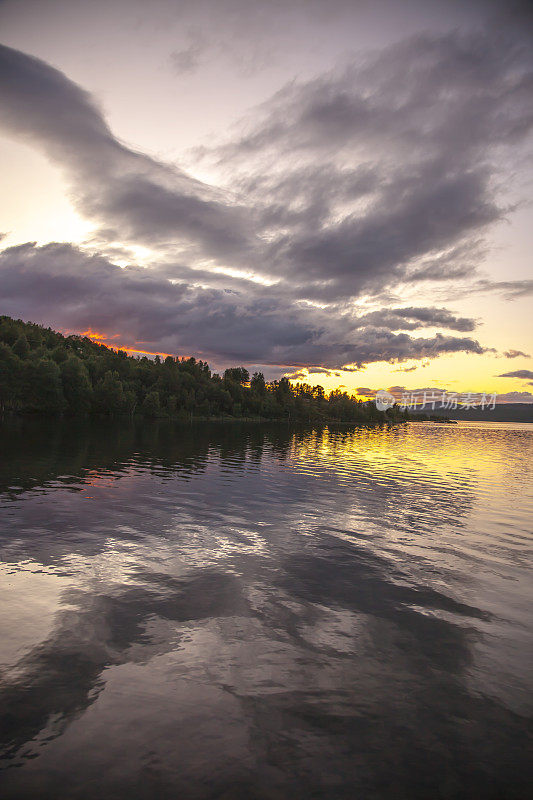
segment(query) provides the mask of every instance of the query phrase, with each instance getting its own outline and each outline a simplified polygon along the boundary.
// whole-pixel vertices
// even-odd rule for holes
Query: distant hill
[[[457,410],[435,408],[434,411],[429,408],[412,411],[413,414],[420,413],[425,413],[431,416],[445,417],[453,420],[470,421],[518,422],[528,422],[533,423],[533,404],[521,403],[496,404],[495,409],[455,409]]]

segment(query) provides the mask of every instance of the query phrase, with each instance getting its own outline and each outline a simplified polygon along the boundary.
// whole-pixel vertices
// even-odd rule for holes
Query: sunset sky
[[[504,399],[533,401],[532,242],[533,17],[528,3],[371,0],[153,0],[149,3],[130,0],[0,0],[0,312],[68,332],[89,332],[116,348],[197,356],[218,370],[236,364],[263,371],[268,380],[286,374],[331,389],[342,385],[352,392],[391,387],[496,392]]]

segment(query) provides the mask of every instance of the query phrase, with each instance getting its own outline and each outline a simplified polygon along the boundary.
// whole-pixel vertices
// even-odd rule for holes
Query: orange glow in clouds
[[[119,334],[109,336],[103,333],[98,333],[93,331],[89,327],[89,329],[78,334],[81,336],[86,337],[98,343],[105,343],[106,340],[119,338]]]
[[[159,352],[155,352],[138,349],[125,345],[120,345],[117,343],[110,344],[111,341],[119,338],[120,334],[109,335],[93,331],[89,328],[88,330],[79,333],[78,335],[88,338],[96,343],[101,344],[112,349],[119,349],[123,350],[129,354],[134,355],[158,356],[165,358],[168,356],[174,357],[173,354]],[[135,344],[140,344],[140,342],[136,342]]]

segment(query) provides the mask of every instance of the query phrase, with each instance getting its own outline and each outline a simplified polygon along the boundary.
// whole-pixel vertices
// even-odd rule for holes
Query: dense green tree
[[[61,364],[65,362],[69,356],[69,351],[65,346],[59,345],[52,350],[51,357],[57,364]]]
[[[22,359],[26,358],[29,354],[30,350],[30,346],[27,339],[26,335],[22,334],[23,335],[19,336],[13,345],[13,351],[18,357]]]
[[[248,370],[243,367],[238,367],[234,368],[230,368],[225,370],[224,375],[224,381],[232,381],[239,384],[243,385],[249,382],[250,379]]]
[[[0,318],[0,341],[10,346],[12,346],[17,340],[21,334],[24,334],[24,329],[20,327],[19,322],[5,316]]]
[[[76,355],[70,355],[61,365],[60,370],[64,396],[67,403],[68,410],[72,413],[86,413],[90,410],[93,392],[88,372],[82,361]]]
[[[152,391],[146,395],[142,404],[142,411],[145,416],[154,418],[159,416],[161,410],[159,394],[157,391]]]
[[[176,416],[178,409],[177,403],[177,399],[174,395],[169,395],[167,399],[166,406],[166,410],[165,408],[166,413],[170,418]]]
[[[63,410],[64,404],[60,371],[58,365],[51,359],[46,358],[35,360],[28,359],[22,362],[21,403],[30,410],[50,412],[59,412]]]
[[[123,402],[124,410],[127,414],[133,415],[138,405],[138,402],[136,392],[131,389],[124,392],[124,398]]]
[[[250,388],[260,396],[263,397],[266,393],[266,384],[263,372],[255,372],[252,377],[250,383]]]
[[[124,392],[122,382],[117,371],[108,370],[103,377],[98,383],[95,390],[95,399],[97,410],[107,414],[111,414],[119,412],[123,410],[124,402]]]
[[[19,400],[20,378],[20,360],[13,352],[10,346],[4,342],[0,342],[0,410],[3,411],[16,408]]]

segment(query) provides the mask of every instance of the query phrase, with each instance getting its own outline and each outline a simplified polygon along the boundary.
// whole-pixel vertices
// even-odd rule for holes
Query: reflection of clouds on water
[[[49,793],[56,789],[55,769],[68,758],[67,783],[75,773],[86,777],[89,798],[93,770],[109,770],[113,758],[121,790],[154,792],[169,787],[204,798],[203,775],[215,764],[214,788],[221,793],[231,780],[252,798],[260,785],[266,797],[285,797],[291,792],[367,791],[385,792],[394,784],[397,797],[455,797],[460,790],[492,798],[497,787],[520,787],[526,769],[518,744],[528,723],[493,694],[491,699],[478,691],[476,652],[492,627],[512,612],[502,595],[500,608],[486,602],[483,573],[494,579],[494,567],[474,526],[473,510],[483,489],[483,464],[473,473],[457,464],[456,433],[419,427],[329,432],[256,427],[181,428],[161,422],[141,428],[127,422],[114,427],[79,426],[69,439],[56,430],[33,440],[25,459],[41,463],[40,488],[33,482],[22,452],[14,459],[12,479],[1,483],[25,486],[27,491],[12,490],[3,512],[2,554],[15,571],[45,569],[47,627],[38,634],[29,611],[20,660],[3,674],[0,711],[2,742],[21,770],[8,770],[7,797],[18,797],[43,782]],[[7,595],[6,617],[21,604],[20,591]],[[499,571],[517,576],[500,558]],[[32,599],[39,595],[38,580],[32,586]],[[466,458],[482,448],[478,441]]]
[[[93,689],[102,687],[100,680],[104,668],[132,660],[144,660],[169,649],[168,640],[149,624],[154,620],[178,623],[236,615],[246,610],[235,576],[207,571],[179,580],[163,574],[141,573],[136,577],[143,582],[124,587],[110,585],[107,594],[99,593],[96,586],[92,591],[72,589],[64,592],[61,598],[62,610],[58,612],[54,628],[48,637],[18,662],[16,671],[8,675],[3,688],[0,716],[3,744],[15,752],[45,727],[51,717],[63,721],[56,733],[60,733],[70,718],[96,699]],[[131,659],[130,649],[139,644],[138,658]]]

